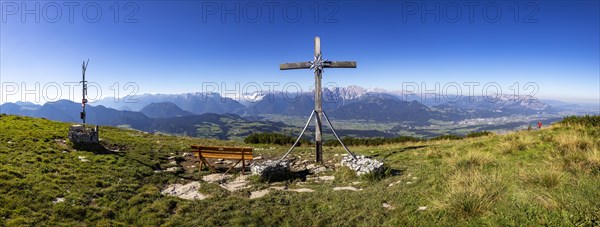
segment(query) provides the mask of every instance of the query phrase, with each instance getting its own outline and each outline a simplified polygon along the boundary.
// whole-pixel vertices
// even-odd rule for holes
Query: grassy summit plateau
[[[231,191],[199,179],[197,169],[189,167],[195,163],[183,156],[192,144],[246,146],[242,143],[153,134],[110,127],[101,127],[100,135],[105,151],[85,151],[73,149],[66,139],[69,124],[27,117],[0,115],[0,226],[29,225],[55,226],[59,225],[172,226],[238,225],[264,226],[269,225],[304,226],[357,225],[361,226],[448,225],[600,225],[600,116],[572,117],[541,130],[523,131],[502,135],[491,135],[459,140],[443,140],[411,142],[373,147],[350,147],[358,155],[368,155],[384,161],[390,171],[384,178],[358,177],[347,169],[336,165],[344,153],[341,147],[326,147],[324,157],[328,169],[306,179],[292,179],[281,182],[264,182],[252,178],[247,188]],[[203,200],[186,200],[161,194],[161,190],[174,183],[186,184],[194,181],[200,181],[200,192],[210,197]],[[268,145],[254,145],[256,155],[266,159],[280,157],[288,147]],[[313,160],[311,147],[300,147],[291,154],[297,161]],[[286,190],[272,190],[263,197],[250,199],[251,193],[279,186]],[[352,187],[359,190],[332,190],[336,188]],[[164,171],[172,167],[181,167],[179,171]],[[299,192],[301,187],[313,192]]]

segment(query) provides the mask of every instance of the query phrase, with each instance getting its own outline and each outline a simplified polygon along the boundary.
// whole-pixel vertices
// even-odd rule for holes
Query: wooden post
[[[321,119],[322,109],[322,87],[321,83],[322,79],[322,72],[319,68],[314,70],[315,82],[315,108],[316,112],[315,125],[315,150],[316,162],[322,163],[322,123]],[[314,41],[314,45],[315,51],[314,49],[315,60],[321,58],[320,41],[320,37],[315,37]]]

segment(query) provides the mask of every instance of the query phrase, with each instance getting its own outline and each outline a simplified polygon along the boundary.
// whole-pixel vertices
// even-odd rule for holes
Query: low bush
[[[578,125],[592,127],[600,127],[600,115],[586,115],[582,116],[570,116],[564,117],[562,121],[560,123],[564,125]]]
[[[290,136],[278,133],[254,133],[249,135],[244,139],[244,143],[249,144],[264,144],[285,145],[292,145],[296,140],[297,139]],[[300,139],[302,140],[296,145],[299,146],[304,143],[305,144],[309,144],[310,142],[309,141],[305,139]]]

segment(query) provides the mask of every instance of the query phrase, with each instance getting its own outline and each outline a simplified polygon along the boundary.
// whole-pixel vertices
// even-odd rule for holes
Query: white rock
[[[181,184],[174,184],[169,186],[160,193],[167,196],[173,196],[188,200],[202,200],[207,198],[209,197],[197,191],[200,187],[200,182],[196,181],[183,185]]]
[[[296,189],[288,189],[289,191],[300,192],[300,193],[307,192],[314,192],[314,190],[313,189],[305,188],[300,188]]]
[[[242,175],[230,182],[226,182],[221,184],[220,186],[225,189],[232,192],[247,188],[251,187],[247,185],[249,183],[247,179],[249,177],[246,175]]]
[[[203,176],[202,179],[204,181],[213,183],[218,182],[222,182],[229,178],[231,175],[220,174],[216,173],[217,174],[211,174]]]
[[[255,163],[257,162],[252,163],[251,168],[252,175],[257,175],[264,179],[267,179],[273,176],[283,175],[287,174],[290,170],[290,162],[286,161],[276,160],[277,161],[271,160],[267,160],[267,161],[260,163]]]
[[[52,201],[53,203],[54,204],[61,203],[65,201],[65,198],[61,197],[59,197]]]
[[[363,189],[358,189],[354,187],[350,186],[345,186],[347,187],[334,187],[333,190],[336,191],[344,190],[357,191],[361,190]]]
[[[82,162],[89,162],[89,160],[84,156],[78,156],[78,159]]]
[[[349,167],[351,170],[355,171],[357,175],[361,175],[371,173],[383,173],[384,167],[383,162],[365,157],[366,156],[356,156],[356,160],[351,156],[345,156],[341,161],[341,165]]]
[[[283,191],[281,190],[286,190],[287,188],[283,186],[273,186],[268,189],[271,189],[278,190]]]
[[[317,178],[320,180],[329,181],[333,181],[335,178],[335,176],[321,176]]]
[[[254,199],[258,198],[263,197],[269,193],[269,189],[265,189],[263,190],[262,190],[251,192],[250,199]]]
[[[309,169],[309,172],[313,174],[317,174],[323,172],[327,170],[327,168],[323,166],[320,166],[315,168]]]
[[[171,167],[169,168],[168,168],[164,171],[169,172],[176,172],[180,171],[180,167]]]
[[[382,206],[384,208],[390,209],[394,209],[395,208],[391,205],[387,203],[383,203]]]
[[[194,156],[193,153],[189,152],[184,152],[182,155],[182,157],[193,157]]]
[[[401,181],[397,181],[392,183],[391,183],[387,186],[390,187],[401,183]]]
[[[420,207],[416,210],[420,211],[423,211],[427,209],[427,206],[418,206]]]

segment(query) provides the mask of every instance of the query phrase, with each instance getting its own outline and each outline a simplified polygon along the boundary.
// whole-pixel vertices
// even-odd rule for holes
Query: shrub
[[[434,141],[437,140],[460,140],[464,138],[462,136],[449,134],[450,135],[443,135],[430,139]]]
[[[469,138],[473,138],[485,136],[489,136],[494,134],[493,132],[487,131],[480,131],[478,132],[471,132],[469,133],[464,137]]]
[[[348,146],[377,146],[387,144],[395,144],[409,142],[414,142],[423,141],[423,139],[407,136],[398,136],[400,137],[386,138],[381,137],[371,138],[365,138],[343,137],[342,140],[343,143]],[[337,140],[329,140],[324,143],[325,146],[341,146]]]
[[[247,144],[265,144],[286,145],[290,145],[294,143],[296,139],[290,136],[278,133],[254,133],[249,135],[243,140]],[[307,143],[309,143],[306,139],[301,139],[297,146],[299,146],[303,143],[309,144]]]
[[[586,115],[582,116],[570,116],[564,117],[562,121],[560,123],[564,125],[577,125],[593,127],[600,127],[600,115]]]

